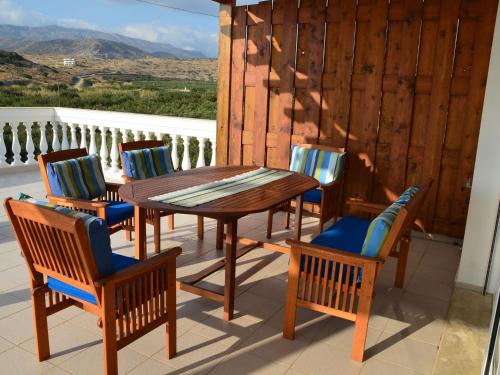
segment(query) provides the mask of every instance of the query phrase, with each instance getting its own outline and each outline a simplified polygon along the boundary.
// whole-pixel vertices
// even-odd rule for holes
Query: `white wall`
[[[471,195],[461,260],[457,277],[457,284],[481,289],[484,284],[495,223],[500,195],[500,7],[498,8],[497,16],[484,103]],[[500,279],[500,247],[499,238],[496,246],[497,255],[494,260],[488,291],[493,294],[498,290]]]

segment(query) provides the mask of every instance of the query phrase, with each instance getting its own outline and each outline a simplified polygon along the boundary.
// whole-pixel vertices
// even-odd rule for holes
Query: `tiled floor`
[[[367,340],[367,360],[363,363],[352,362],[350,358],[353,330],[352,323],[299,309],[298,321],[299,327],[295,341],[284,340],[281,335],[288,262],[288,257],[259,249],[239,259],[237,269],[236,318],[230,322],[223,321],[221,305],[184,292],[178,292],[178,356],[168,361],[164,355],[165,339],[163,326],[118,352],[120,373],[143,374],[250,374],[431,374],[445,324],[444,321],[453,288],[453,282],[459,259],[459,248],[449,244],[415,238],[411,247],[405,288],[401,290],[392,288],[395,266],[395,259],[389,259],[378,280],[375,300]],[[0,212],[0,371],[6,374],[56,373],[100,374],[103,366],[100,331],[93,316],[72,307],[49,318],[51,358],[43,363],[35,363],[28,274],[2,208]],[[182,246],[184,252],[178,259],[178,276],[186,275],[203,267],[223,254],[214,249],[214,222],[208,222],[205,242],[196,240],[195,221],[190,217],[179,215],[176,219],[176,230],[162,235],[162,247]],[[15,196],[21,191],[39,198],[43,198],[43,188],[37,171],[0,176],[0,198]],[[265,237],[265,214],[257,214],[240,221],[239,231],[250,237]],[[112,236],[113,247],[121,253],[132,255],[132,243],[126,242],[121,232]],[[275,240],[282,240],[290,234],[282,229],[282,215],[276,215]],[[316,230],[314,220],[305,219],[305,240]],[[212,286],[221,285],[224,276],[219,271],[207,280]]]

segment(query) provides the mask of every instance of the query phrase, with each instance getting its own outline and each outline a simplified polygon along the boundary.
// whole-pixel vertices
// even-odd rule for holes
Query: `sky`
[[[201,51],[208,57],[216,57],[217,53],[218,33],[218,4],[209,0],[0,0],[0,24],[8,24],[29,26],[58,25],[66,27],[94,29],[107,32],[111,32],[155,42],[165,42],[181,48]],[[208,14],[212,16],[193,14],[149,4],[147,2],[162,4]]]

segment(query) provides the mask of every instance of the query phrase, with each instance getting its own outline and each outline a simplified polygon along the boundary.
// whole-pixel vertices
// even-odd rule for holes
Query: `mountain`
[[[140,39],[127,37],[116,33],[108,33],[95,30],[67,28],[55,25],[35,27],[6,25],[0,25],[0,48],[7,50],[20,51],[28,44],[32,44],[35,42],[46,42],[56,40],[65,40],[80,41],[86,39],[108,41],[123,44],[140,50],[149,55],[175,57],[182,59],[197,59],[206,57],[199,51],[192,51],[179,48],[167,43],[159,43],[151,42]]]
[[[47,41],[36,41],[24,43],[21,47],[16,48],[16,51],[23,54],[51,54],[75,56],[89,56],[101,58],[139,58],[147,56],[147,53],[139,49],[122,43],[99,39],[82,39],[78,40],[62,39],[56,39]]]

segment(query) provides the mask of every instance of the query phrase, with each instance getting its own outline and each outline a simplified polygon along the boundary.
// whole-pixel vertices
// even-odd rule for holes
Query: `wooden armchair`
[[[315,174],[315,168],[309,168],[305,160],[301,168],[294,168],[293,163],[294,154],[292,151],[292,160],[290,169],[307,174],[318,179],[320,183],[320,188],[305,193],[303,197],[303,211],[304,215],[319,218],[319,229],[321,233],[326,222],[331,219],[335,219],[340,216],[343,181],[343,171],[345,163],[345,149],[326,146],[309,144],[302,144],[293,146],[307,150],[322,151],[326,153],[338,154],[342,156],[338,161],[339,165],[335,164],[333,168],[339,168],[337,175],[333,175],[328,178],[324,175]],[[295,200],[276,207],[268,211],[267,238],[271,238],[274,212],[285,211],[285,227],[289,229],[290,217],[290,213],[295,213]],[[315,160],[309,159],[314,164]]]
[[[120,230],[124,229],[128,240],[131,240],[131,234],[134,228],[133,220],[134,210],[132,206],[122,201],[118,195],[118,191],[120,184],[105,182],[106,190],[104,196],[91,200],[82,199],[69,196],[54,195],[47,170],[47,164],[88,156],[87,149],[70,149],[68,150],[58,151],[38,156],[38,162],[42,178],[46,191],[48,201],[53,204],[70,208],[91,214],[104,219],[107,221],[110,235]]]
[[[160,227],[160,219],[165,216],[167,217],[168,229],[169,231],[174,229],[174,215],[166,211],[152,210],[146,210],[146,221],[154,226],[154,236],[155,248],[159,248],[161,230]],[[145,140],[143,141],[136,141],[121,143],[119,145],[119,151],[122,167],[124,165],[123,152],[128,151],[140,150],[142,149],[160,147],[165,146],[162,140]],[[197,227],[198,228],[197,233],[199,240],[203,239],[204,235],[204,219],[202,216],[198,216]],[[217,239],[217,248],[222,248],[223,236],[223,230],[219,227],[224,225],[218,222]],[[135,181],[134,177],[126,174],[125,167],[123,167],[124,173],[122,177],[125,182]]]
[[[166,322],[167,357],[172,358],[176,353],[176,258],[181,252],[181,248],[175,248],[142,262],[135,259],[112,253],[110,247],[107,254],[97,253],[93,248],[97,241],[91,241],[82,217],[73,217],[49,208],[8,198],[5,202],[6,211],[12,225],[30,274],[36,353],[39,362],[50,358],[49,337],[47,317],[70,306],[76,306],[96,316],[102,330],[105,374],[118,374],[117,351]],[[103,265],[95,254],[108,256],[112,263],[111,272],[103,272]]]
[[[360,234],[364,233],[361,237],[356,235],[353,229],[342,225],[351,219],[352,226],[356,221],[351,217],[344,217],[332,227],[309,243],[291,240],[287,241],[291,247],[287,294],[284,321],[284,338],[294,339],[297,306],[328,314],[337,317],[355,322],[355,330],[353,342],[352,359],[359,361],[363,360],[367,330],[376,279],[388,255],[403,256],[397,260],[405,265],[398,265],[398,271],[404,270],[410,242],[410,229],[429,189],[431,182],[424,186],[404,205],[395,208],[396,203],[385,209],[383,215],[392,215],[393,221],[389,231],[379,244],[379,251],[377,256],[362,255],[361,247],[364,249],[368,236],[368,227],[364,227]],[[355,205],[358,210],[365,208],[373,214],[374,205],[360,203]],[[328,246],[328,241],[336,243],[339,248],[342,243],[342,249]],[[395,250],[399,243],[399,251]]]

